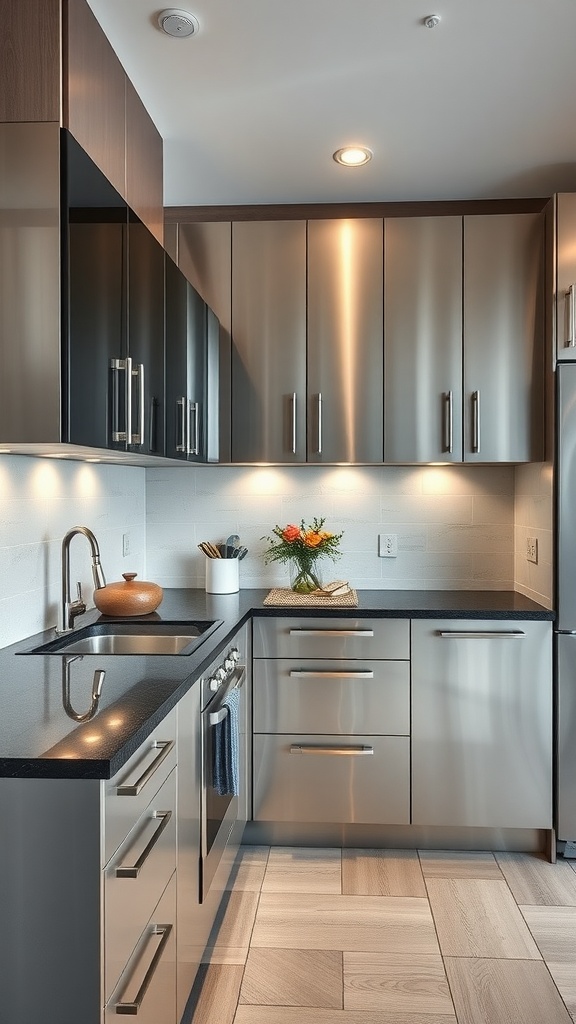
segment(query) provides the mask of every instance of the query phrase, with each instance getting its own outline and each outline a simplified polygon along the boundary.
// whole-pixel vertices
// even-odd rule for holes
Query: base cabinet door
[[[412,625],[412,802],[414,825],[526,828],[550,828],[552,824],[552,649],[551,622],[537,621],[413,620]]]
[[[409,738],[404,736],[280,735],[259,734],[254,736],[254,821],[408,824],[410,820]]]

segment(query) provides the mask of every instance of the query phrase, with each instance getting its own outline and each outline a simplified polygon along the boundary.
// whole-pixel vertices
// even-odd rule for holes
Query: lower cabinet
[[[412,793],[413,823],[419,825],[550,829],[552,825],[552,623],[540,621],[449,620],[413,620],[412,625]]]
[[[408,824],[410,820],[410,693],[409,626],[408,620],[280,618],[255,621],[253,681],[254,687],[254,769],[253,816],[255,821],[340,823],[345,824]]]

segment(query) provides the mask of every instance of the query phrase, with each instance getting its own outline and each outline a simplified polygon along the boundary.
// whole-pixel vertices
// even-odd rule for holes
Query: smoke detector
[[[183,10],[177,9],[166,9],[161,11],[158,17],[158,23],[160,28],[167,34],[173,37],[177,37],[184,38],[198,33],[199,29],[199,23],[196,17]]]

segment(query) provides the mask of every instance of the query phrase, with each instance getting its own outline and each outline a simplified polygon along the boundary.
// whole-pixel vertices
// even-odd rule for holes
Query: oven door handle
[[[211,701],[203,713],[208,715],[208,721],[210,726],[214,726],[223,720],[228,713],[227,707],[223,706],[228,695],[233,689],[241,689],[244,683],[246,671],[245,666],[239,666],[234,672],[224,686],[220,687]]]

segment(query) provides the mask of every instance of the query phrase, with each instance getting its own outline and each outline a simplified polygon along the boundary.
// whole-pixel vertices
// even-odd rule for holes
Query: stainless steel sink
[[[219,624],[220,620],[210,621],[139,623],[116,622],[96,623],[74,631],[24,653],[29,654],[67,654],[82,655],[87,654],[110,655],[189,655],[208,637]]]

